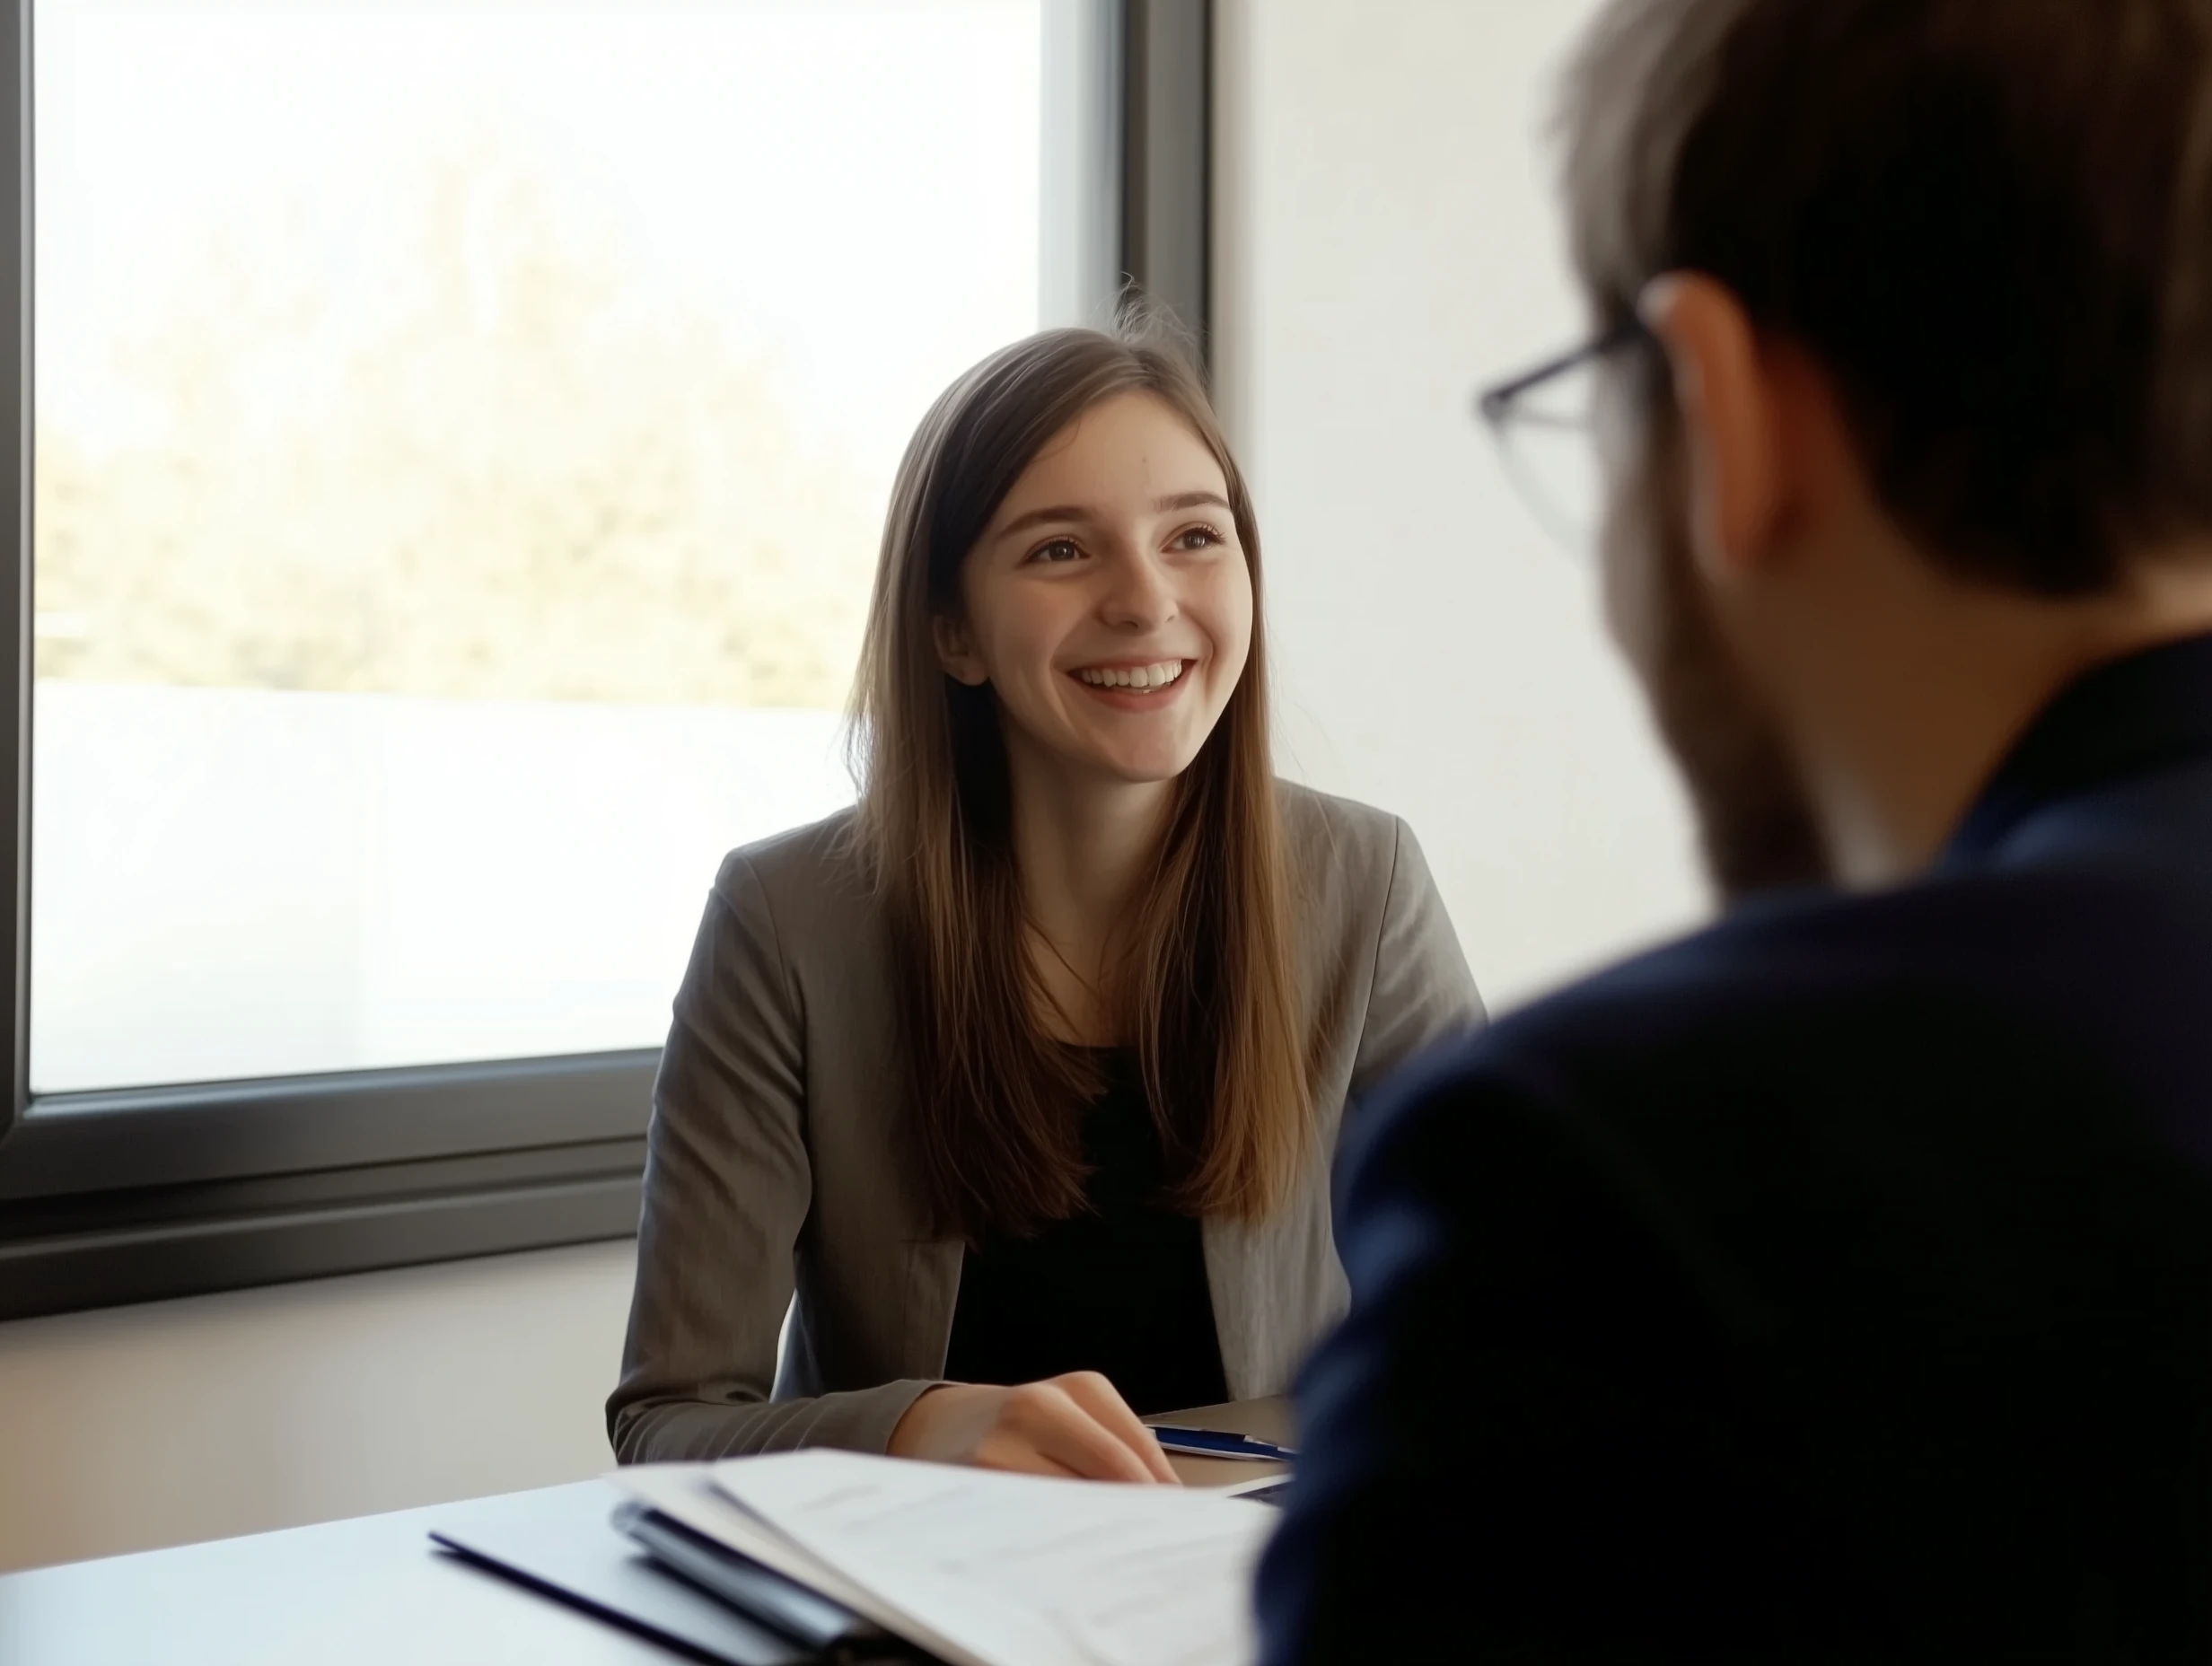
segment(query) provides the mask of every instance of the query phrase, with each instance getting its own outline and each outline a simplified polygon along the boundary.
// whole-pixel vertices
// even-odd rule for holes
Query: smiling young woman
[[[939,399],[911,443],[893,492],[856,697],[856,811],[734,854],[723,865],[681,991],[655,1094],[636,1300],[610,1434],[626,1462],[825,1443],[1051,1473],[1142,1479],[1171,1475],[1136,1414],[1277,1392],[1345,1300],[1330,1232],[1327,1174],[1349,1100],[1424,1044],[1481,1019],[1473,984],[1412,835],[1394,817],[1280,783],[1272,774],[1257,528],[1247,490],[1201,388],[1171,342],[1144,329],[1047,331],[985,360]]]

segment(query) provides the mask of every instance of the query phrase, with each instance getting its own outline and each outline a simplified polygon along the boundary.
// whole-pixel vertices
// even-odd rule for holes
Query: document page
[[[892,1628],[934,1652],[979,1666],[1242,1666],[1257,1653],[1250,1610],[1251,1571],[1277,1513],[1266,1506],[1198,1490],[1046,1479],[820,1450],[719,1462],[710,1471],[715,1486],[815,1559],[906,1616]]]

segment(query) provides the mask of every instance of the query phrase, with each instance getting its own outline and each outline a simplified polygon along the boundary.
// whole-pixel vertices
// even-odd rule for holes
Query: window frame
[[[102,1092],[31,1095],[28,1084],[33,575],[32,523],[33,0],[0,0],[0,387],[14,393],[0,408],[0,1022],[6,1024],[8,1088],[0,1103],[0,1320],[309,1278],[635,1235],[656,1048]],[[1086,271],[1063,275],[1096,311],[1132,285],[1172,309],[1205,355],[1209,320],[1211,0],[1048,0],[1049,23],[1087,54],[1085,109],[1093,131],[1076,166],[1093,181],[1078,249]]]

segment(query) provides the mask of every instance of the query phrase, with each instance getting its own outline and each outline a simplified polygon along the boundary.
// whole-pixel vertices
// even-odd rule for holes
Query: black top
[[[1016,1239],[994,1230],[965,1256],[945,1372],[953,1381],[1014,1385],[1084,1369],[1102,1372],[1139,1415],[1218,1403],[1227,1398],[1198,1221],[1161,1206],[1165,1161],[1131,1050],[1102,1054],[1107,1086],[1083,1115],[1084,1150],[1092,1169],[1089,1212],[1051,1224],[1032,1239]]]
[[[2212,1659],[2212,636],[2155,649],[2092,672],[2058,697],[1997,771],[1932,872],[1882,894],[1804,893],[1746,904],[1716,926],[1524,1010],[1421,1064],[1373,1097],[1344,1155],[1337,1234],[1352,1289],[1350,1317],[1300,1377],[1301,1476],[1259,1583],[1268,1666],[1431,1658],[1655,1661],[2201,1661]]]

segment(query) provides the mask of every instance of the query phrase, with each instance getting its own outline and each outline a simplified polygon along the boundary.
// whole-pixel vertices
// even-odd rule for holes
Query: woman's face
[[[1187,769],[1215,727],[1246,665],[1253,622],[1251,574],[1228,506],[1226,480],[1212,452],[1172,408],[1148,393],[1128,393],[1098,404],[1048,443],[1016,482],[961,569],[962,618],[938,620],[938,650],[946,672],[969,686],[991,686],[1004,715],[1009,749],[1126,783],[1165,781]]]

